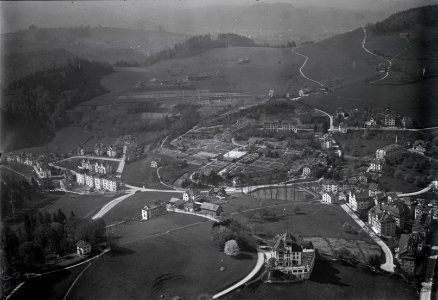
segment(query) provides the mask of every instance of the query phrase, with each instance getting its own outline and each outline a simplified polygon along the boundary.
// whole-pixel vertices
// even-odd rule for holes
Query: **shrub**
[[[226,254],[230,256],[236,256],[240,254],[240,250],[238,245],[236,241],[237,240],[230,240],[225,243],[224,252]]]

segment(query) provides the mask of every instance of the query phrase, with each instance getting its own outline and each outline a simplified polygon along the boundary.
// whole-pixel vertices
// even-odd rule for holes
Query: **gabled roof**
[[[221,208],[221,206],[216,204],[205,202],[203,202],[200,207],[202,209],[216,212],[217,211]]]
[[[77,247],[82,248],[86,247],[90,245],[89,243],[83,240],[79,240],[76,244]]]

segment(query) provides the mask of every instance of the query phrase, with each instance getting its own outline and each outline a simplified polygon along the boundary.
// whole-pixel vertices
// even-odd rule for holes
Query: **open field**
[[[125,165],[122,175],[122,181],[130,185],[141,187],[145,186],[146,188],[163,189],[168,189],[159,182],[157,175],[157,169],[150,166],[151,162],[155,157],[150,157],[142,159],[126,164]]]
[[[118,204],[107,213],[103,218],[107,224],[111,224],[119,221],[130,220],[139,220],[141,217],[141,209],[150,201],[157,200],[161,200],[167,202],[172,197],[176,197],[181,196],[181,193],[171,193],[149,192],[143,192],[141,193],[137,193],[131,196]]]
[[[106,204],[115,198],[119,197],[122,193],[110,193],[95,195],[81,195],[66,193],[60,199],[53,203],[41,209],[44,212],[54,213],[61,209],[66,215],[70,215],[70,212],[73,211],[76,217],[83,218],[90,218]]]
[[[315,44],[307,45],[297,48],[297,52],[310,57],[302,72],[311,78],[321,82],[335,85],[362,80],[366,78],[375,76],[375,65],[384,61],[365,52],[361,46],[361,42],[364,36],[362,29],[358,29],[327,39]]]
[[[242,259],[231,258],[218,251],[210,239],[211,222],[194,217],[202,223],[163,235],[155,236],[149,236],[145,233],[139,235],[140,239],[132,241],[125,235],[124,240],[120,239],[119,246],[93,264],[78,281],[71,294],[71,299],[160,299],[160,295],[164,295],[167,300],[177,295],[185,299],[196,299],[199,294],[208,294],[212,295],[242,278],[249,272],[255,263],[255,253],[246,253]],[[153,222],[159,218],[147,222],[129,225],[129,232],[145,229],[147,232],[149,227],[161,230],[161,224],[159,228]],[[180,219],[190,216],[175,214],[171,216]],[[219,267],[225,267],[224,271],[220,272]],[[173,222],[169,217],[167,221]]]
[[[112,91],[134,87],[138,81],[146,82],[153,78],[162,79],[180,80],[189,75],[204,73],[212,73],[212,79],[190,83],[199,88],[203,89],[245,92],[252,94],[265,94],[271,89],[278,93],[295,92],[304,85],[307,84],[297,71],[304,60],[300,57],[291,53],[286,49],[282,49],[258,47],[231,47],[210,50],[193,57],[163,61],[157,63],[145,69],[118,69],[118,72],[105,77],[102,81],[102,85]],[[251,62],[242,65],[238,63],[238,58],[247,57]]]
[[[244,223],[256,228],[259,233],[271,235],[274,233],[283,232],[287,227],[292,234],[299,234],[306,237],[328,237],[348,239],[353,239],[371,241],[367,235],[347,233],[342,227],[345,222],[350,223],[354,229],[360,232],[360,228],[351,219],[338,205],[310,204],[301,203],[299,204],[292,204],[289,206],[283,206],[266,209],[271,213],[266,214],[266,217],[261,217],[259,213],[253,211],[245,213],[232,215],[233,217]]]
[[[242,194],[242,195],[238,194],[236,195],[232,195],[227,198],[226,203],[222,205],[224,210],[224,212],[228,213],[239,212],[250,209],[267,206],[278,205],[286,205],[290,202],[285,201],[257,198],[251,197],[247,195]]]
[[[299,283],[288,285],[283,285],[257,283],[223,299],[230,300],[245,300],[274,299],[327,300],[352,299],[358,300],[375,299],[386,299],[384,300],[397,299],[402,300],[419,299],[414,287],[398,280],[357,269],[356,268],[333,263],[322,260],[317,260],[312,274],[310,280]]]

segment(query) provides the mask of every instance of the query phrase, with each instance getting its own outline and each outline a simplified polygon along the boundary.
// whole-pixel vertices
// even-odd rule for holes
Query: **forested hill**
[[[430,6],[425,6],[411,9],[401,12],[395,14],[386,19],[381,22],[376,23],[373,28],[376,33],[399,32],[404,30],[409,29],[415,25],[432,26],[438,26],[438,5],[428,5]]]
[[[2,107],[2,150],[7,151],[30,146],[41,145],[46,142],[54,135],[55,131],[66,124],[66,110],[82,102],[107,92],[100,84],[102,77],[114,71],[110,65],[79,59],[69,60],[66,65],[54,69],[38,72],[21,79],[9,85],[2,93],[3,102]]]
[[[171,48],[167,48],[149,56],[146,61],[146,65],[150,65],[162,60],[174,58],[180,58],[194,56],[208,50],[216,48],[233,47],[253,47],[257,46],[253,40],[244,36],[232,33],[227,33],[223,34],[218,34],[218,39],[212,39],[210,34],[191,37],[183,42],[177,44]]]

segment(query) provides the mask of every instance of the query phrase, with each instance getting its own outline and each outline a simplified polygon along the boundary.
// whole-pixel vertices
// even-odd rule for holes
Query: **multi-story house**
[[[365,192],[358,193],[350,191],[349,194],[349,204],[352,209],[356,211],[363,210],[367,210],[372,206],[373,202],[371,196],[370,198],[368,194],[369,193]]]
[[[303,176],[309,176],[311,172],[311,170],[310,166],[304,166],[302,172]]]
[[[338,203],[338,195],[332,192],[324,192],[322,196],[322,203],[330,204],[334,204]]]
[[[167,213],[166,204],[160,201],[154,201],[153,203],[149,204],[147,204],[143,207],[141,212],[142,220],[147,220]]]
[[[383,159],[387,162],[395,162],[402,159],[404,152],[404,151],[403,147],[397,144],[393,144],[380,148],[376,150],[376,159]]]
[[[323,180],[321,185],[323,193],[324,192],[329,192],[338,193],[338,185],[335,181],[331,180]]]
[[[119,179],[114,176],[109,176],[107,175],[102,177],[102,189],[114,192],[115,191],[117,191],[119,184]]]
[[[369,171],[372,172],[380,173],[384,171],[383,170],[385,164],[385,160],[383,159],[374,158],[370,163],[370,166]]]
[[[396,221],[393,216],[392,216],[387,212],[381,210],[379,206],[375,206],[369,210],[368,215],[368,221],[372,228],[378,235],[387,236],[392,236],[392,237],[396,236],[396,229],[397,225]]]
[[[85,173],[84,175],[85,179],[85,184],[90,187],[94,187],[94,177],[93,175],[95,174],[89,174]]]
[[[85,179],[85,174],[82,172],[75,172],[76,180],[77,183],[81,185],[85,185],[86,184]]]
[[[383,123],[385,127],[395,127],[396,121],[396,119],[394,115],[395,114],[389,113],[384,116]]]
[[[301,237],[295,237],[286,231],[284,234],[280,234],[272,250],[272,257],[275,258],[275,269],[287,274],[292,274],[302,279],[309,279],[314,267],[316,257],[315,256],[315,250],[313,245],[311,242],[307,242]]]

